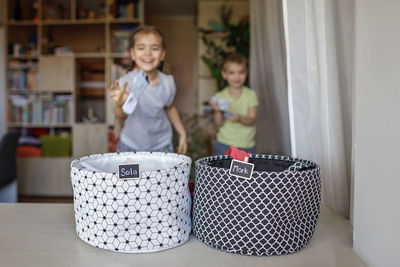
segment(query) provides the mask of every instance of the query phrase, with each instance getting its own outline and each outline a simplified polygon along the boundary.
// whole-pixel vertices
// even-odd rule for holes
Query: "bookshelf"
[[[108,152],[110,131],[114,123],[113,104],[107,93],[108,85],[124,73],[131,64],[128,49],[130,32],[136,27],[144,24],[144,0],[119,1],[115,0],[96,1],[92,0],[6,0],[3,6],[7,13],[5,22],[7,34],[7,109],[8,129],[20,131],[24,135],[59,135],[71,137],[71,151],[68,157],[18,157],[18,172],[19,194],[29,196],[72,196],[69,173],[70,162],[75,158],[90,154]]]

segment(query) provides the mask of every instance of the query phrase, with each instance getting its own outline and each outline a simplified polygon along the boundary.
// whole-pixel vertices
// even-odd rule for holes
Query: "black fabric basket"
[[[317,164],[309,161],[283,156],[261,155],[256,154],[250,156],[249,163],[255,163],[252,178],[248,180],[229,175],[229,169],[231,161],[231,156],[216,156],[203,158],[196,161],[195,165],[196,169],[193,220],[193,234],[201,241],[214,248],[228,252],[250,255],[266,256],[288,254],[295,252],[306,246],[312,236],[319,216],[321,195],[320,169]]]

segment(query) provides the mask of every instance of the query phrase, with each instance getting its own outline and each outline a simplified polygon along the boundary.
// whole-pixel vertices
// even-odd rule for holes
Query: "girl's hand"
[[[187,140],[186,135],[180,135],[179,138],[179,144],[177,149],[177,153],[180,154],[185,154],[187,150]]]
[[[210,100],[209,102],[211,106],[213,109],[213,110],[218,111],[219,111],[219,109],[218,102],[216,101]]]
[[[228,117],[229,120],[233,122],[239,122],[240,120],[240,115],[236,113],[232,113],[232,116]]]
[[[121,87],[119,87],[119,80],[118,80],[113,84],[115,85],[111,84],[109,88],[110,90],[110,96],[118,107],[122,107],[129,95],[129,94],[126,89],[128,83],[126,81],[123,85],[121,89]]]

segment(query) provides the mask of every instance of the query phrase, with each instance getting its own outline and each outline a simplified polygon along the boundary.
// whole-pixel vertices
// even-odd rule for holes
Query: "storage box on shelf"
[[[123,2],[114,0],[92,1],[61,0],[17,1],[9,0],[4,2],[7,15],[6,25],[8,54],[7,59],[8,128],[26,133],[37,132],[51,136],[49,140],[42,138],[46,146],[50,140],[63,151],[45,153],[41,152],[42,157],[22,157],[18,159],[20,170],[18,174],[20,195],[63,196],[72,196],[72,191],[68,176],[71,159],[90,154],[108,152],[109,126],[113,124],[113,112],[109,112],[111,103],[107,91],[108,85],[123,73],[123,68],[118,65],[130,65],[126,38],[117,41],[119,49],[113,49],[113,40],[119,33],[126,31],[125,35],[137,26],[144,23],[144,0]]]

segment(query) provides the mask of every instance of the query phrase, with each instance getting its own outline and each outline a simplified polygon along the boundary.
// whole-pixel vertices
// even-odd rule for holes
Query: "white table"
[[[192,236],[187,243],[179,247],[156,253],[142,254],[123,254],[104,250],[93,247],[80,240],[75,231],[75,224],[72,204],[36,204],[20,203],[10,204],[0,203],[0,266],[153,266],[187,266],[191,267],[200,266],[208,267],[213,266],[247,266],[251,267],[264,266],[308,266],[365,266],[352,250],[352,228],[348,221],[326,207],[322,207],[320,218],[314,235],[308,246],[299,252],[291,255],[267,257],[261,257],[237,255],[216,250],[205,245]]]

